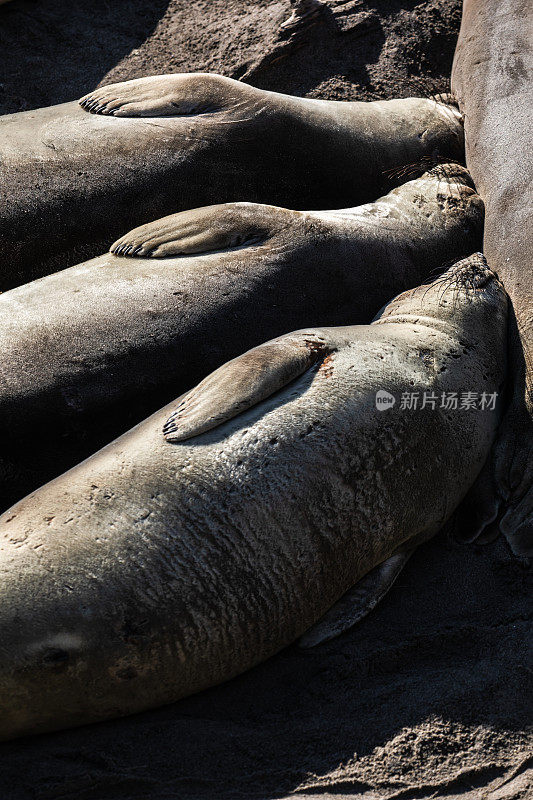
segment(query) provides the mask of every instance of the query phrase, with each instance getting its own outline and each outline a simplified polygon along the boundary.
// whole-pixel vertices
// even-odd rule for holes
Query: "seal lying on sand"
[[[505,370],[506,295],[480,255],[472,256],[432,283],[399,296],[371,326],[303,330],[271,341],[222,366],[181,401],[162,410],[78,466],[14,506],[0,518],[0,737],[7,738],[123,715],[177,699],[229,679],[279,651],[316,623],[352,586],[374,570],[349,614],[342,608],[341,630],[363,614],[392,580],[389,568],[379,566],[393,555],[395,561],[442,526],[475,479],[489,451],[497,424],[498,411],[480,407],[452,411],[440,407],[442,393],[476,393],[479,399],[500,390]],[[404,392],[429,396],[424,408],[406,410],[400,400]],[[376,394],[385,392],[397,400],[386,412],[376,409]]]
[[[379,308],[397,293],[426,279],[431,266],[470,253],[481,241],[483,209],[464,167],[446,164],[402,186],[371,205],[334,212],[303,212],[252,204],[227,204],[177,214],[130,232],[112,249],[137,255],[128,259],[109,254],[0,295],[0,430],[5,473],[0,475],[0,512],[33,489],[67,469],[194,384],[225,361],[269,338],[309,324],[335,325],[370,321]],[[245,241],[249,246],[198,256],[178,255],[234,246]],[[35,425],[40,428],[40,448],[35,448]]]
[[[533,170],[531,160],[533,149],[533,50],[531,46],[531,4],[526,0],[465,0],[463,17],[452,77],[452,87],[465,114],[466,158],[477,187],[486,205],[484,249],[490,266],[497,271],[512,302],[510,317],[510,360],[512,395],[495,450],[495,478],[505,512],[500,522],[501,529],[517,555],[533,556],[533,236],[531,225],[531,211],[533,204]],[[474,523],[474,533],[497,516],[499,503],[490,481],[492,477],[488,469],[477,488],[477,505],[466,518]]]
[[[4,266],[0,284],[1,291],[98,254],[127,229],[175,211],[213,203],[246,200],[302,208],[335,208],[371,201],[398,183],[398,174],[405,165],[464,159],[462,119],[457,109],[434,100],[420,98],[372,102],[338,102],[292,97],[261,90],[222,76],[205,74],[180,74],[138,79],[97,89],[79,103],[71,103],[0,117],[0,177],[2,185],[0,251]]]

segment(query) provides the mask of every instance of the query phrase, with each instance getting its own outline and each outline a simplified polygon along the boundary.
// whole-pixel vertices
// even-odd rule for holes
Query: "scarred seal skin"
[[[176,214],[129,232],[111,250],[133,256],[123,259],[111,253],[0,295],[0,433],[1,438],[0,511],[104,445],[232,357],[268,339],[309,324],[330,325],[369,322],[382,305],[399,292],[426,280],[433,266],[471,253],[481,243],[483,208],[465,169],[457,165],[443,165],[395,190],[373,204],[332,212],[298,212],[276,207],[246,203],[226,204]],[[38,429],[39,447],[34,447]]]
[[[171,404],[78,466],[23,500],[0,517],[0,736],[4,739],[123,715],[172,701],[231,678],[274,654],[306,631],[357,581],[399,549],[430,537],[441,527],[475,479],[489,451],[498,420],[497,408],[442,409],[439,405],[407,410],[399,400],[404,393],[429,393],[439,400],[443,392],[499,393],[505,367],[506,295],[478,254],[456,265],[433,283],[405,293],[390,303],[371,326],[305,329],[271,341],[226,364],[185,397]],[[376,393],[386,391],[397,400],[386,412],[376,409]]]
[[[461,27],[452,74],[452,89],[465,116],[466,161],[486,206],[484,249],[489,265],[498,273],[510,298],[510,381],[509,404],[496,445],[492,469],[488,470],[471,501],[471,515],[475,516],[478,530],[497,516],[500,503],[500,527],[517,555],[533,557],[533,234],[531,220],[533,201],[533,18],[530,1],[524,0],[465,0]]]
[[[264,91],[216,74],[177,74],[138,79],[97,89],[81,101],[0,117],[0,217],[1,291],[103,252],[112,241],[128,229],[179,210],[220,202],[253,201],[299,208],[336,208],[372,201],[401,182],[405,168],[421,172],[438,162],[464,159],[462,122],[457,108],[431,99],[415,98],[366,103],[326,101],[293,97]]]

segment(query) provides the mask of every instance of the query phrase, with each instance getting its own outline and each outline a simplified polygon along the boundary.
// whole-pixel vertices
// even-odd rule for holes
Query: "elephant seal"
[[[474,522],[474,534],[497,516],[500,501],[504,509],[499,526],[517,555],[533,557],[533,236],[531,228],[531,209],[533,205],[533,171],[531,161],[533,149],[533,62],[531,4],[526,0],[464,0],[462,23],[452,73],[452,87],[465,117],[466,154],[467,163],[486,206],[484,249],[489,265],[498,273],[511,299],[510,328],[510,357],[511,385],[510,402],[495,447],[493,470],[487,470],[477,488],[477,498],[471,497],[469,518]],[[494,478],[498,491],[494,491]]]
[[[402,170],[413,164],[422,165],[419,174],[436,162],[464,159],[463,127],[458,109],[435,100],[419,98],[371,102],[335,102],[287,96],[266,91],[214,74],[175,74],[140,79],[98,88],[81,101],[0,117],[0,178],[2,183],[0,249],[4,266],[0,284],[1,291],[99,254],[125,230],[176,211],[214,203],[245,200],[301,208],[335,208],[372,201],[398,184]]]
[[[0,736],[4,739],[132,713],[177,699],[229,679],[276,653],[314,625],[354,584],[369,575],[370,589],[363,585],[349,614],[342,608],[341,630],[357,620],[391,581],[391,570],[380,566],[392,556],[395,561],[442,526],[478,474],[489,451],[498,421],[497,407],[483,407],[482,398],[500,391],[505,369],[506,295],[478,254],[456,265],[433,283],[403,294],[387,306],[373,325],[301,330],[264,344],[220,368],[182,400],[171,404],[78,466],[21,501],[0,517]],[[441,397],[464,392],[478,399],[455,411],[440,407]],[[431,403],[404,409],[402,397],[425,394]],[[397,400],[382,412],[375,404],[383,392]]]
[[[460,258],[481,244],[483,209],[464,167],[448,164],[404,185],[372,204],[337,212],[298,212],[276,207],[243,203],[214,206],[176,214],[132,231],[113,246],[113,251],[131,255],[125,259],[111,253],[0,295],[0,427],[4,473],[0,472],[0,512],[51,477],[58,475],[203,378],[227,360],[265,340],[309,324],[336,325],[369,321],[382,305],[401,290],[418,284],[428,276],[429,265],[440,265],[444,257]],[[40,447],[35,449],[34,425],[40,428]]]

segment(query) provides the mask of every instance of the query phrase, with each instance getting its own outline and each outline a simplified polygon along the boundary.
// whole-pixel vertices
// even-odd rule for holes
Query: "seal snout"
[[[486,286],[493,281],[500,283],[497,274],[490,269],[483,254],[478,252],[458,262],[444,274],[456,285],[476,291]]]

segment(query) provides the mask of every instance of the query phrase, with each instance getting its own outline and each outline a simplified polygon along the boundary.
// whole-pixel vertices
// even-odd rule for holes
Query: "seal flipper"
[[[487,544],[495,540],[500,532],[504,535],[514,555],[520,558],[533,558],[533,491],[531,477],[532,448],[526,421],[513,431],[508,417],[504,419],[499,431],[497,440],[480,474],[455,513],[455,539],[465,543]],[[499,525],[495,523],[500,515]]]
[[[99,87],[80,99],[79,103],[84,110],[97,114],[125,117],[188,116],[206,113],[214,113],[227,109],[237,109],[242,113],[246,108],[246,103],[260,95],[260,90],[226,77],[214,74],[198,73],[183,73],[145,77]]]
[[[318,361],[332,351],[317,331],[302,331],[278,338],[259,346],[225,364],[206,378],[188,394],[164,425],[163,432],[168,442],[179,442],[204,433],[231,419],[267,398],[301,375]]]
[[[373,569],[365,576],[336,603],[319,622],[312,626],[299,640],[298,645],[303,648],[310,648],[327,641],[338,636],[352,627],[373,610],[391,587],[416,548],[405,546],[398,550],[384,562]]]
[[[208,206],[177,213],[138,227],[118,239],[110,248],[111,253],[120,256],[160,258],[188,254],[196,254],[261,243],[295,220],[302,213],[267,205],[241,202]]]

